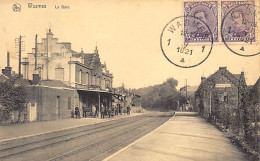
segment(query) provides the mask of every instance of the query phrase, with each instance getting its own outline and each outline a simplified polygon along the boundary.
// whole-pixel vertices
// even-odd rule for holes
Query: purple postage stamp
[[[256,41],[255,38],[255,8],[254,1],[222,1],[221,4],[221,17],[222,21],[221,30],[221,34],[224,42],[251,42],[251,43]]]
[[[218,6],[217,1],[187,1],[188,2],[184,2],[184,32],[184,39],[185,43],[194,43],[207,42],[211,42],[213,37],[214,42],[218,41]],[[197,20],[193,18],[194,19],[188,18],[191,16],[197,18]]]

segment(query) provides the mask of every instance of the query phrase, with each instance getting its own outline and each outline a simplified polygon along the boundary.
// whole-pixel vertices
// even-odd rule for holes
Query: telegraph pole
[[[48,81],[48,32],[47,34],[46,42],[47,50],[47,58],[46,67],[46,71],[47,77],[46,77]]]
[[[21,77],[21,40],[22,36],[20,34],[19,41],[19,77]]]
[[[37,70],[37,35],[36,33],[35,40],[35,70]]]
[[[187,99],[187,78],[186,80],[186,101]]]
[[[18,67],[18,72],[20,78],[21,76],[21,55],[22,51],[25,51],[25,45],[21,43],[23,43],[22,38],[23,37],[25,37],[20,35],[19,38],[15,38],[15,46],[16,52],[15,50],[16,54],[18,52],[18,53],[19,57],[18,64],[19,62]],[[18,51],[17,52],[17,49],[18,47]]]

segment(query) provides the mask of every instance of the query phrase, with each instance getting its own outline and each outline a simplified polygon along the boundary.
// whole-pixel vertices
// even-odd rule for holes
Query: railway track
[[[140,132],[130,139],[128,139],[128,142],[134,140],[148,131],[153,127],[157,126],[163,122],[164,122],[163,117],[158,117],[155,119],[149,115],[140,117],[139,116],[123,119],[97,124],[96,125],[83,127],[80,129],[64,131],[60,133],[56,133],[55,136],[50,135],[50,136],[29,142],[23,144],[19,144],[15,146],[11,146],[7,148],[0,150],[0,160],[25,160],[26,156],[34,155],[37,153],[41,153],[46,149],[55,149],[56,146],[60,147],[63,145],[70,149],[55,155],[46,156],[41,159],[50,161],[57,160],[62,160],[66,159],[71,160],[71,158],[79,153],[90,150],[91,152],[91,148],[98,146],[105,142],[109,142],[114,139],[114,140],[119,138],[125,135],[132,133],[138,129]],[[119,143],[109,148],[102,153],[95,155],[91,159],[99,158],[110,151],[112,151],[116,147],[120,147],[127,143],[125,141],[121,142],[119,140]],[[74,145],[76,141],[77,142],[81,143],[86,142],[88,143],[83,145],[77,146],[73,146],[70,148],[67,147],[70,145]],[[101,134],[106,134],[105,137]]]

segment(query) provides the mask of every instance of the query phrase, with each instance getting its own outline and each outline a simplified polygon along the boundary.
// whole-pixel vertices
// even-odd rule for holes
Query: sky
[[[113,0],[107,1],[103,0],[89,1],[77,0],[79,1],[65,0],[30,0],[32,1],[19,0],[13,1],[1,0],[0,3],[1,8],[0,13],[0,66],[2,70],[6,65],[6,54],[8,50],[11,54],[11,65],[15,71],[18,71],[18,53],[15,53],[14,46],[14,40],[20,35],[24,36],[25,50],[22,54],[24,58],[27,52],[30,52],[34,46],[34,40],[35,34],[38,34],[38,38],[44,38],[49,27],[53,31],[54,37],[59,38],[59,42],[71,42],[73,50],[80,52],[82,47],[87,54],[93,52],[97,43],[100,56],[102,62],[106,62],[107,67],[114,76],[113,85],[115,87],[121,86],[123,82],[126,88],[140,88],[162,83],[171,77],[179,81],[178,88],[184,86],[186,78],[189,86],[199,85],[201,80],[201,76],[208,76],[214,73],[221,66],[226,66],[231,73],[238,74],[244,71],[247,83],[251,85],[255,83],[259,77],[259,68],[260,56],[246,57],[239,56],[228,50],[224,44],[220,42],[213,44],[212,52],[206,61],[198,66],[191,68],[182,68],[175,66],[166,60],[161,50],[160,43],[160,36],[165,25],[175,17],[183,15],[183,6],[182,1],[174,0],[132,0]],[[18,3],[22,5],[21,12],[15,12],[11,9],[14,3]],[[28,2],[39,5],[47,5],[47,8],[28,8]],[[69,6],[69,9],[61,9],[62,5]],[[259,46],[254,46],[253,48],[259,50]],[[257,30],[258,34],[257,41],[259,41],[259,30]],[[55,6],[60,6],[58,10]]]

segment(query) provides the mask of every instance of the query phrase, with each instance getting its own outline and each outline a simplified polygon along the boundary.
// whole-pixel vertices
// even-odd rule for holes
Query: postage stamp
[[[224,42],[251,42],[251,43],[256,41],[255,34],[255,8],[254,1],[222,1],[221,4],[221,18],[222,20],[221,33]]]
[[[183,21],[187,21],[187,17],[189,16],[193,16],[201,20],[201,21],[194,19],[185,24],[185,32],[191,34],[186,34],[184,39],[185,43],[194,43],[207,42],[211,42],[209,35],[208,29],[202,24],[202,21],[206,23],[209,27],[212,32],[213,36],[213,42],[217,42],[218,40],[218,6],[217,1],[205,1],[201,2],[197,1],[191,1],[189,2],[184,2],[184,12],[185,20]]]
[[[246,56],[246,57],[258,55],[260,53],[258,44],[259,42],[259,30],[258,25],[256,21],[259,20],[259,16],[256,11],[257,7],[255,6],[254,1],[221,1],[221,35],[222,41],[229,50],[236,54],[240,56]]]

